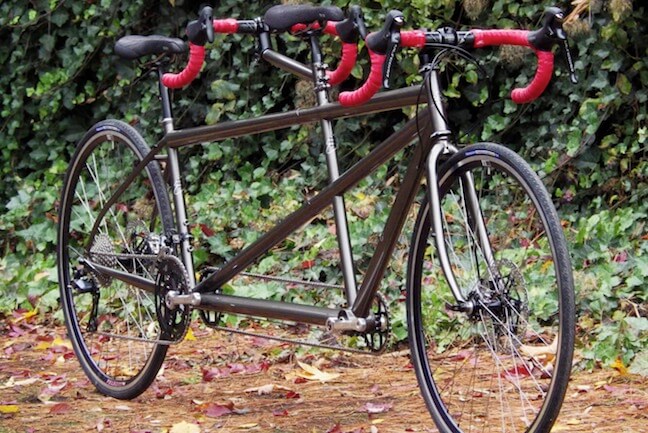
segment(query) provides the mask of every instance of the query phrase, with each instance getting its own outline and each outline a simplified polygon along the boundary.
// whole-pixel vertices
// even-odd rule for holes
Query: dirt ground
[[[32,323],[14,318],[0,321],[0,433],[65,432],[125,432],[129,433],[234,432],[384,433],[391,432],[436,432],[419,392],[406,350],[373,356],[303,348],[258,338],[232,335],[203,328],[194,322],[189,340],[170,348],[163,370],[154,384],[142,396],[130,401],[120,401],[98,394],[84,375],[65,338],[65,328]],[[576,372],[573,376],[563,409],[553,431],[558,432],[637,433],[648,432],[648,380],[608,369],[592,372]],[[309,380],[304,364],[313,366],[330,380]]]

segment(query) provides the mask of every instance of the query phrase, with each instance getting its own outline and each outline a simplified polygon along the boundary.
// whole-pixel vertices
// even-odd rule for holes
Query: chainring
[[[171,292],[178,294],[187,294],[189,291],[189,279],[185,268],[181,261],[175,256],[165,254],[160,256],[157,261],[158,272],[156,280],[155,295],[156,312],[161,333],[161,339],[176,343],[182,341],[189,327],[192,311],[190,305],[178,305],[170,308],[167,302],[167,295]]]
[[[363,334],[367,349],[377,354],[382,353],[387,347],[391,334],[391,325],[389,317],[389,311],[387,303],[384,297],[380,293],[376,293],[373,303],[372,310],[372,314],[374,318],[374,325],[372,329],[364,333]]]

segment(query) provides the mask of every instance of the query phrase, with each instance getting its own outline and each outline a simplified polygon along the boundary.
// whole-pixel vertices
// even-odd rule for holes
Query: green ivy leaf
[[[630,94],[632,90],[632,84],[624,74],[620,73],[617,77],[616,86],[622,94],[626,95],[626,96]]]

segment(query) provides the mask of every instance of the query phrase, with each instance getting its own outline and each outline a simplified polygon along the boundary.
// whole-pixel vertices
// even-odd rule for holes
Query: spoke
[[[503,379],[501,374],[496,374],[498,386],[499,386],[499,398],[501,409],[500,411],[502,424],[502,431],[506,431],[506,414],[509,414],[511,418],[511,424],[514,425],[513,410],[512,412],[506,390],[503,383]],[[491,344],[490,339],[486,337],[483,333],[478,331],[492,357],[493,361],[505,371],[506,369],[500,358],[497,355],[495,349]],[[482,315],[482,322],[481,322],[486,330],[488,329]],[[504,400],[506,400],[506,409],[505,407]],[[516,386],[513,382],[514,388]]]
[[[516,361],[518,358],[526,372],[524,374],[528,373],[527,377],[531,378],[536,389],[543,395],[545,394],[537,380],[533,375],[532,370],[533,365],[527,364],[512,343],[511,346],[511,359],[513,364],[511,368],[513,368],[515,373],[515,378],[508,369],[506,369],[498,356],[497,356],[495,348],[493,347],[486,341],[488,347],[493,357],[504,370],[503,373],[511,377],[510,381],[519,392],[522,409],[525,405],[531,408],[532,412],[536,410],[520,385],[520,374],[519,365]],[[488,312],[492,318],[498,319],[484,305],[484,309]],[[481,316],[485,327],[488,327],[483,316]],[[497,339],[495,333],[493,341]],[[524,411],[525,417],[526,419],[526,411]]]
[[[95,154],[93,152],[92,157],[92,164],[94,171],[87,165],[88,172],[93,179],[98,190],[98,193],[101,205],[101,208],[103,208],[108,200],[106,197],[106,195],[101,187],[102,183],[100,181]],[[120,224],[116,223],[114,225],[119,232],[123,245],[127,245],[128,244],[126,236],[123,232]],[[117,218],[113,207],[109,208],[109,213],[112,217],[115,222]],[[114,142],[110,142],[113,144],[114,148]],[[106,226],[106,233],[108,230]]]

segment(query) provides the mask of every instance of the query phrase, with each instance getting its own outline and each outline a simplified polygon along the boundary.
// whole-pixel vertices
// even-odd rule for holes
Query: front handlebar
[[[511,91],[511,99],[518,104],[528,103],[538,98],[545,90],[553,75],[554,55],[552,51],[545,51],[534,48],[530,41],[530,37],[534,32],[519,30],[474,30],[470,32],[474,37],[474,47],[479,48],[490,46],[508,45],[525,46],[533,49],[537,57],[537,66],[535,75],[531,82],[524,88],[516,88]]]
[[[359,105],[369,100],[381,87],[378,83],[382,80],[386,87],[396,50],[394,44],[403,47],[411,47],[421,49],[443,45],[457,46],[466,49],[503,45],[513,45],[529,47],[535,52],[537,59],[536,72],[532,80],[526,87],[512,89],[511,98],[517,104],[529,103],[536,99],[544,92],[552,77],[554,62],[553,46],[559,43],[563,44],[572,82],[576,81],[573,64],[565,34],[562,28],[563,13],[559,8],[551,7],[546,10],[542,28],[535,31],[519,30],[474,30],[459,32],[442,30],[429,32],[421,30],[401,31],[397,18],[403,16],[397,11],[390,12],[381,31],[367,36],[367,44],[372,62],[369,75],[365,84],[355,91],[342,93],[339,100],[342,105]],[[376,52],[383,55],[375,55]]]

